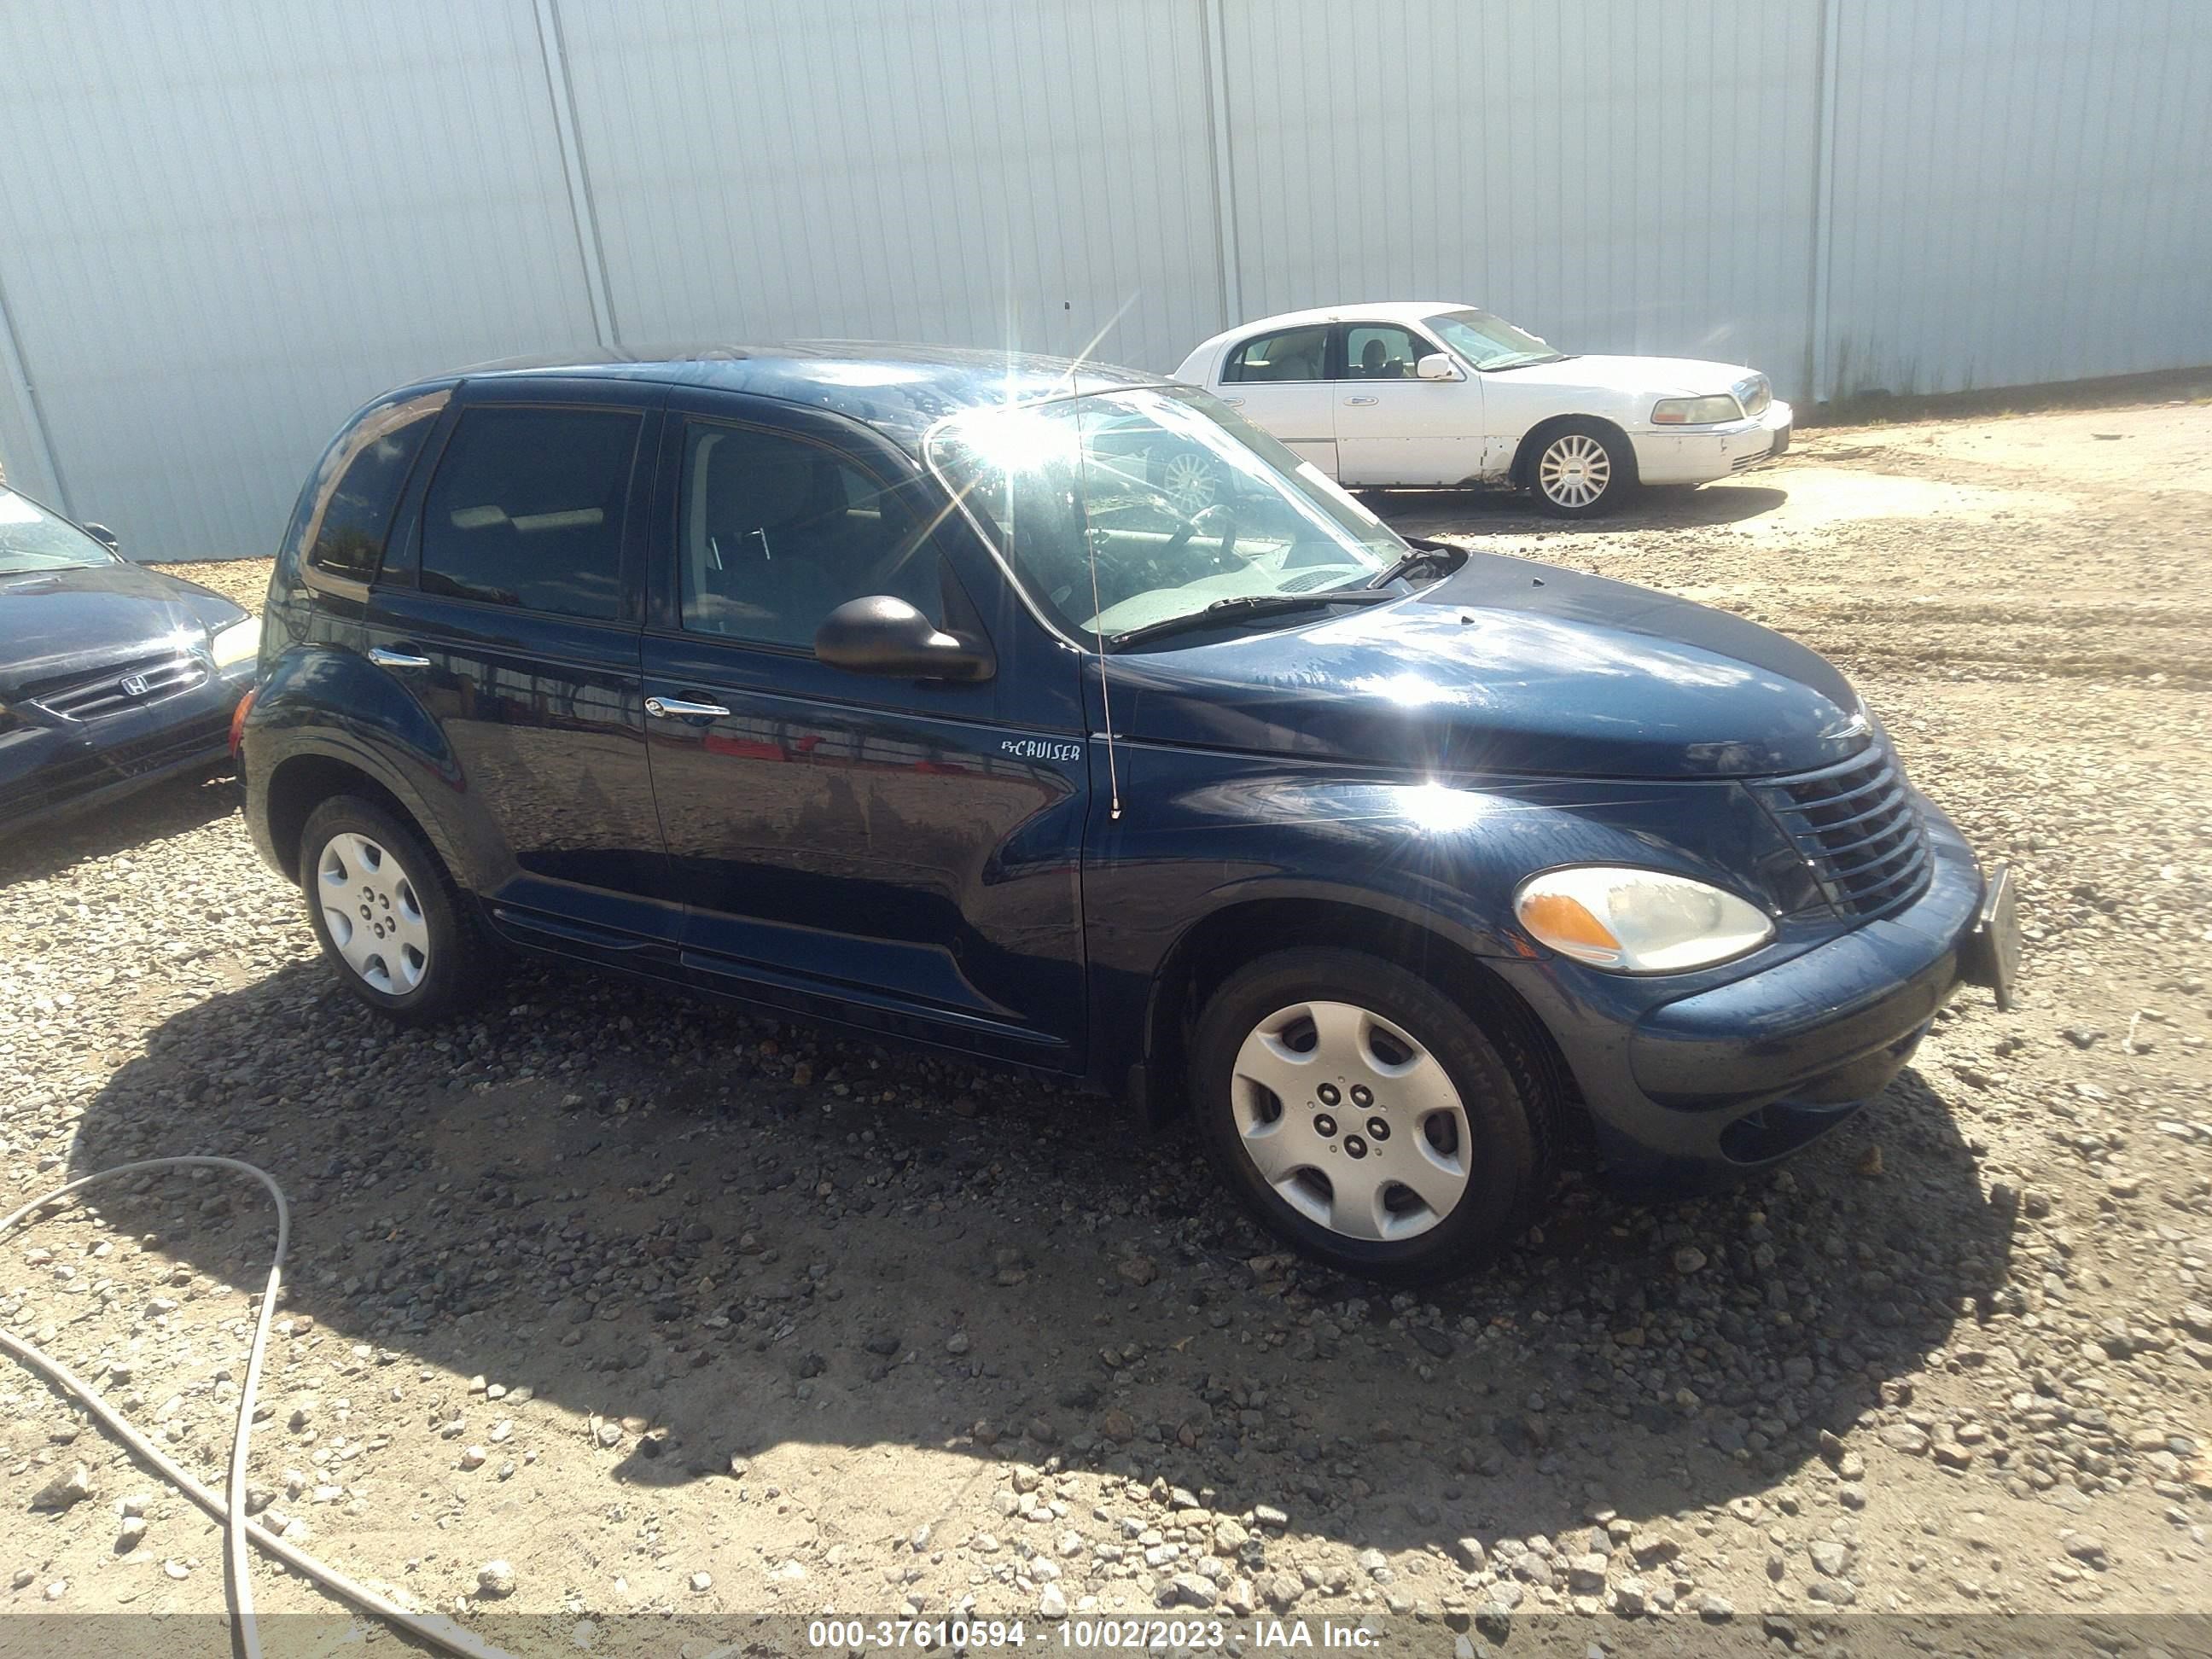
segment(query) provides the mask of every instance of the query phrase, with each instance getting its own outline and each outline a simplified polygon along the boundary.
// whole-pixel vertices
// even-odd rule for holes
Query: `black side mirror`
[[[120,538],[108,526],[94,522],[86,522],[81,526],[87,533],[112,553],[121,557]]]
[[[887,594],[852,599],[835,609],[817,631],[814,649],[818,660],[851,672],[899,678],[972,682],[988,680],[995,673],[995,656],[982,638],[943,632],[909,602]]]

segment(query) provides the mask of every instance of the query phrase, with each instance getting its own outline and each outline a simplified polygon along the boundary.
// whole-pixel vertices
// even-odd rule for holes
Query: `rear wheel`
[[[1633,457],[1620,434],[1594,420],[1577,420],[1561,423],[1539,437],[1527,465],[1527,481],[1540,509],[1555,517],[1575,518],[1595,516],[1617,506],[1633,487]]]
[[[482,929],[443,866],[414,828],[379,804],[358,796],[343,795],[324,801],[309,815],[302,831],[300,868],[312,926],[325,954],[349,991],[374,1010],[404,1024],[429,1023],[459,1012],[475,1000],[485,985],[494,959]]]
[[[1523,1230],[1550,1177],[1537,1085],[1516,1045],[1502,1032],[1494,1035],[1431,984],[1382,959],[1344,949],[1277,951],[1231,975],[1205,1007],[1193,1048],[1194,1103],[1206,1151],[1224,1180],[1259,1220],[1308,1254],[1346,1270],[1403,1282],[1431,1279],[1470,1268]]]

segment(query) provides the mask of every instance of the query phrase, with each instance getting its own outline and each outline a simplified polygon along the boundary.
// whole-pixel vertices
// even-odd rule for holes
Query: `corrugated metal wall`
[[[1787,393],[1942,390],[2210,362],[2212,9],[2192,0],[383,0],[383,4],[95,2],[0,9],[0,457],[17,480],[116,526],[148,558],[266,552],[313,453],[351,406],[404,378],[490,356],[622,341],[856,335],[1079,350],[1161,369],[1234,317],[1358,296],[1471,298],[1573,348],[1706,355],[1765,367]]]

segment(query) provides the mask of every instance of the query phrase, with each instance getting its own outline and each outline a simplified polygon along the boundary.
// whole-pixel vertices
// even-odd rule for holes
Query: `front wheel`
[[[312,927],[326,957],[349,990],[365,1004],[400,1024],[427,1024],[461,1012],[482,993],[495,963],[488,941],[438,858],[414,828],[374,801],[343,794],[323,802],[310,814],[302,831],[300,870]]]
[[[1592,517],[1615,507],[1633,487],[1633,456],[1619,434],[1595,421],[1583,420],[1564,423],[1541,437],[1526,470],[1529,488],[1540,509],[1556,518]]]
[[[1433,1279],[1469,1268],[1526,1228],[1550,1175],[1534,1074],[1504,1030],[1493,1033],[1429,983],[1383,960],[1346,949],[1282,951],[1257,960],[1225,980],[1201,1014],[1193,1048],[1193,1098],[1202,1141],[1222,1177],[1259,1221],[1310,1255],[1348,1271],[1406,1283]]]

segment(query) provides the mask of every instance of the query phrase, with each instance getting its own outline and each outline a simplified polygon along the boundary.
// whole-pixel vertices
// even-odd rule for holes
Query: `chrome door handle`
[[[647,714],[655,718],[673,719],[690,717],[726,717],[732,712],[723,705],[649,696],[645,701],[644,707]]]
[[[1236,407],[1242,406],[1246,400],[1241,397],[1224,397],[1220,400],[1230,406]]]
[[[1345,402],[1349,406],[1368,406],[1376,404],[1378,401],[1378,398],[1372,396],[1355,396],[1346,398]]]
[[[391,650],[381,647],[373,647],[368,653],[368,659],[373,664],[387,668],[427,668],[432,665],[429,657]]]

